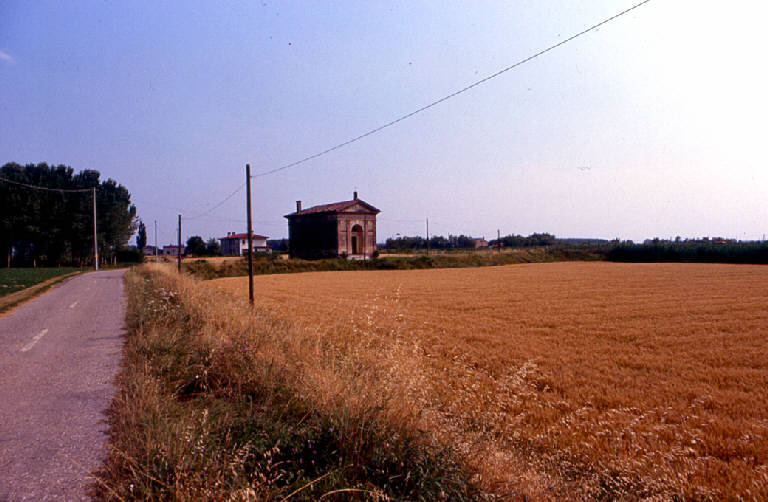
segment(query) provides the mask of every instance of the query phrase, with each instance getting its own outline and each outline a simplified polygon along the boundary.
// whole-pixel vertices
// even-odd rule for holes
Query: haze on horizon
[[[302,159],[397,118],[512,64],[637,3],[633,0],[482,2],[258,2],[228,3],[226,9],[203,2],[10,2],[0,3],[0,162],[68,164],[77,170],[94,169],[128,187],[153,243],[152,222],[157,219],[160,245],[173,241],[177,213],[184,214],[183,236],[219,237],[244,228],[245,190],[210,210],[243,183],[246,162],[256,174]],[[299,199],[306,206],[349,199],[354,191],[380,209],[378,241],[397,234],[421,236],[428,216],[431,233],[493,237],[497,234],[547,232],[560,236],[633,239],[714,236],[758,240],[768,233],[768,155],[763,145],[768,102],[761,26],[768,12],[764,2],[652,1],[623,17],[503,75],[383,131],[307,163],[253,181],[254,231],[275,238],[287,236],[286,215]]]

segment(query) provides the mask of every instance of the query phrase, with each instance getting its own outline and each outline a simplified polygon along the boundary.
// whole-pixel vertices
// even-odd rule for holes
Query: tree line
[[[768,264],[768,242],[762,241],[738,241],[734,239],[713,238],[691,239],[682,239],[678,237],[674,240],[662,240],[657,238],[638,244],[628,241],[614,243],[606,253],[606,259],[611,261],[628,262],[692,262]]]
[[[217,239],[212,237],[205,241],[201,236],[195,235],[187,239],[185,249],[186,254],[197,256],[221,256],[221,247]]]
[[[519,235],[509,235],[488,241],[489,246],[496,247],[500,242],[503,247],[517,248],[526,247],[549,246],[558,243],[558,239],[553,235],[546,233],[534,233],[526,237]],[[429,238],[429,249],[471,249],[476,247],[474,238],[464,235],[451,235],[447,237],[435,235]],[[388,238],[384,244],[385,248],[389,250],[411,250],[427,248],[427,239],[420,236],[403,236],[394,238]]]
[[[129,190],[112,179],[101,181],[97,170],[85,170],[78,172],[66,165],[28,164],[7,163],[0,168],[0,176],[10,181],[54,190],[39,190],[0,180],[0,257],[0,266],[85,266],[93,263],[93,205],[92,192],[63,192],[58,190],[96,189],[97,237],[100,257],[108,262],[126,250],[128,241],[136,228],[136,207],[131,203]]]
[[[455,236],[451,235],[447,237],[434,235],[429,238],[429,247],[432,249],[451,249],[474,248],[475,244],[471,237],[464,235]],[[384,247],[389,250],[402,250],[427,249],[427,239],[420,236],[401,236],[403,237],[389,238],[385,242]]]
[[[558,244],[558,240],[554,235],[547,233],[533,233],[526,237],[519,235],[510,235],[504,236],[499,239],[494,239],[489,242],[491,246],[497,246],[501,243],[502,247],[511,248],[537,247],[542,246],[550,246]]]

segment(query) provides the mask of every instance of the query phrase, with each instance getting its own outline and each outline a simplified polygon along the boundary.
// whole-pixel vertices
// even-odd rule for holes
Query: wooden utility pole
[[[93,228],[94,244],[94,248],[95,270],[98,271],[99,269],[99,258],[97,236],[97,220],[96,197],[96,187],[92,188],[93,202]]]
[[[500,229],[497,229],[497,241],[498,253],[501,253],[501,246],[500,233]]]
[[[181,216],[179,213],[178,218],[178,237],[177,260],[177,269],[178,273],[181,273],[181,257],[182,253],[181,242]]]
[[[154,222],[154,235],[155,247],[154,251],[155,261],[157,264],[158,260],[158,250],[157,245],[158,247],[157,238],[157,223],[155,219]]]
[[[250,164],[246,164],[246,185],[247,207],[247,224],[248,246],[248,262],[249,284],[249,301],[250,305],[254,305],[253,278],[253,268],[252,229],[251,202],[251,187]]]
[[[429,237],[429,222],[427,217],[426,220],[426,253],[428,256],[430,248]]]

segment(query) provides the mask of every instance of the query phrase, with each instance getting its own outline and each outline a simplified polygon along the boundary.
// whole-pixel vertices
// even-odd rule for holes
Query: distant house
[[[242,233],[228,232],[226,237],[219,238],[221,245],[221,251],[224,256],[240,256],[247,255],[248,249],[248,233]],[[267,236],[252,234],[252,245],[254,252],[272,252],[267,243]]]
[[[487,248],[489,247],[489,243],[483,238],[472,238],[472,240],[474,244],[474,248],[477,249],[482,249]]]
[[[179,246],[175,245],[165,245],[162,249],[162,256],[170,256],[174,257],[179,255]],[[184,248],[185,247],[181,246],[181,255],[184,256]]]
[[[286,215],[289,227],[289,249],[291,257],[310,259],[329,257],[346,256],[356,259],[369,259],[377,251],[376,238],[376,215],[381,211],[358,197],[355,191],[352,200],[314,206],[303,210],[301,200],[296,202],[296,212]]]
[[[142,250],[143,254],[146,255],[154,255],[156,250],[155,246],[150,245],[146,245]]]

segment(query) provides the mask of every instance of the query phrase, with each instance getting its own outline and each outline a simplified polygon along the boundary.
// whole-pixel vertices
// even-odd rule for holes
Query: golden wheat
[[[312,273],[256,277],[257,306],[316,335],[318,354],[350,353],[355,364],[387,361],[388,374],[369,384],[378,392],[390,392],[421,409],[421,423],[470,459],[482,473],[482,484],[500,493],[520,490],[530,498],[584,497],[723,498],[768,499],[768,267],[746,265],[555,263],[469,269]],[[248,288],[245,278],[227,278],[206,284],[244,296]]]

